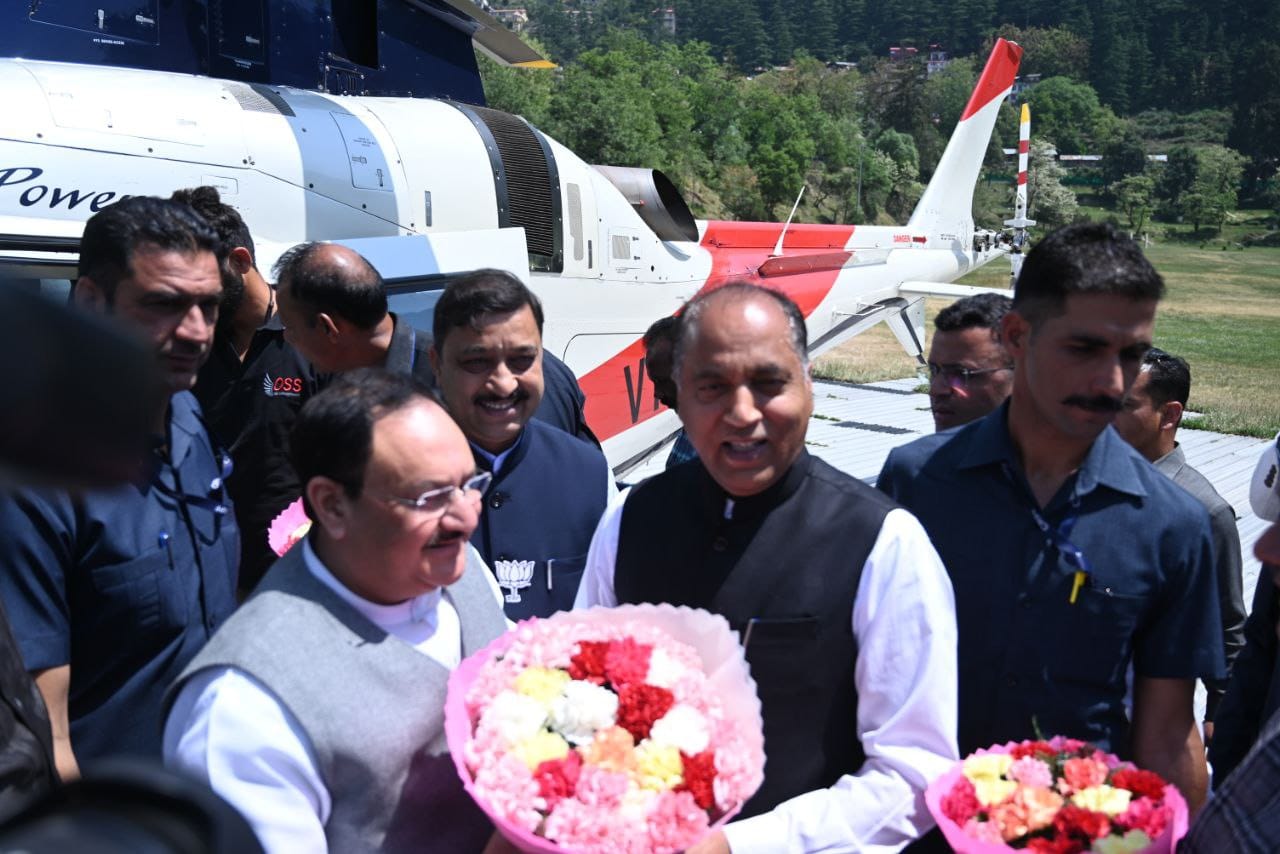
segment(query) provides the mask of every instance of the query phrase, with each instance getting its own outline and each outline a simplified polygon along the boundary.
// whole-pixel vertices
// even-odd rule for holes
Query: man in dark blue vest
[[[646,481],[610,507],[596,532],[577,605],[665,602],[719,612],[741,633],[762,703],[766,760],[764,783],[737,820],[691,851],[704,852],[896,851],[934,824],[923,804],[924,787],[955,761],[956,641],[952,593],[943,568],[919,523],[889,499],[805,452],[804,437],[813,408],[804,317],[787,297],[754,285],[735,283],[692,299],[683,313],[674,357],[681,419],[699,457]]]
[[[434,311],[431,361],[444,402],[471,444],[479,468],[493,473],[493,481],[485,495],[483,513],[472,540],[506,592],[506,614],[512,619],[546,615],[572,607],[592,534],[613,490],[611,473],[601,451],[533,418],[543,397],[542,307],[536,297],[511,273],[482,269],[453,281],[444,291]]]

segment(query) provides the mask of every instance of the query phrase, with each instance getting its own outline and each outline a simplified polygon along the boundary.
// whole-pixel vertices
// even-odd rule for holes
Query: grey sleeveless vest
[[[333,803],[325,831],[332,852],[480,852],[493,829],[465,792],[448,753],[442,722],[448,670],[368,621],[307,571],[300,546],[274,564],[252,597],[227,621],[168,691],[166,709],[186,681],[200,671],[230,665],[262,681],[299,722],[306,733]],[[489,570],[473,555],[462,578],[444,592],[459,613],[464,658],[507,630],[503,614],[483,574]]]

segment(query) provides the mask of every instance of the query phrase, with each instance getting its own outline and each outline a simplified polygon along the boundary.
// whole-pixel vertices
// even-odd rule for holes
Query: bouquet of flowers
[[[298,498],[273,519],[268,530],[268,544],[277,556],[282,556],[299,541],[305,538],[310,529],[312,522],[305,512],[302,498]]]
[[[1152,772],[1141,770],[1080,740],[1058,737],[1047,740],[1025,741],[978,751],[927,788],[926,803],[954,850],[982,854],[1022,849],[1043,854],[1171,852],[1187,829],[1187,806],[1177,789]]]
[[[447,739],[452,756],[468,791],[508,840],[525,852],[676,852],[688,847],[736,813],[762,782],[764,758],[760,705],[739,644],[724,619],[701,611],[669,606],[626,606],[564,613],[526,621],[462,663],[451,676],[445,710]]]

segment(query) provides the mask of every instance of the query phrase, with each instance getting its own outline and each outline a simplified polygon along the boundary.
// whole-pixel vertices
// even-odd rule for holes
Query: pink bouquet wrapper
[[[750,749],[758,753],[763,768],[763,727],[760,702],[736,633],[724,618],[702,610],[668,605],[644,604],[556,613],[551,619],[603,625],[622,620],[642,620],[666,633],[672,638],[693,648],[702,659],[703,669],[712,687],[723,699],[726,710],[746,721],[745,731],[751,735]],[[554,842],[506,822],[476,793],[473,777],[465,762],[465,745],[473,733],[466,705],[466,696],[484,664],[507,650],[515,638],[509,631],[461,662],[448,679],[445,707],[445,730],[447,743],[456,768],[466,790],[508,841],[519,850],[528,854],[561,854],[565,850]],[[742,807],[740,803],[711,825],[712,831],[730,821]]]
[[[305,511],[302,498],[297,498],[272,520],[267,533],[269,546],[277,556],[283,556],[292,546],[305,537],[311,526],[311,521]]]
[[[964,832],[963,828],[947,817],[942,811],[941,802],[964,773],[962,764],[958,764],[949,771],[933,781],[926,790],[925,797],[927,806],[952,849],[961,854],[1004,854],[1017,850],[1005,845],[988,843],[970,836]],[[1172,814],[1170,822],[1163,833],[1145,849],[1146,854],[1173,854],[1179,841],[1188,831],[1188,808],[1183,796],[1172,784],[1165,786],[1164,799]],[[1009,742],[1003,745],[975,751],[973,755],[994,754],[1008,754],[1019,742]]]

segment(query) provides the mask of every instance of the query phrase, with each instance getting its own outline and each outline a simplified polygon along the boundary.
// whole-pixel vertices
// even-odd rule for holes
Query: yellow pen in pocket
[[[1087,573],[1081,570],[1074,571],[1073,583],[1069,599],[1069,603],[1073,605],[1076,604],[1079,592],[1087,580]]]

